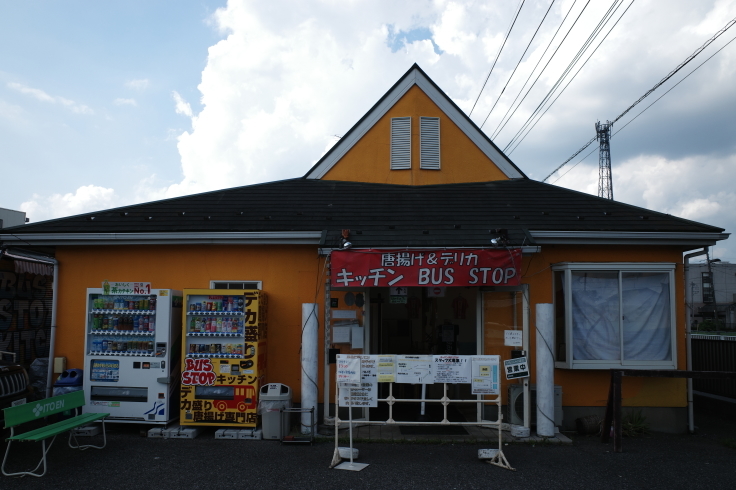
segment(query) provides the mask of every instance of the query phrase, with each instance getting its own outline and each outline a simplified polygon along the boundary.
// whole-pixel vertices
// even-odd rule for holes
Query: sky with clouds
[[[595,135],[594,122],[613,120],[736,16],[736,0],[534,0],[516,1],[299,1],[283,2],[195,0],[177,3],[135,0],[112,2],[31,0],[0,3],[0,170],[3,182],[0,207],[26,211],[32,222],[145,201],[301,176],[416,62],[490,136],[530,178],[541,180]],[[734,26],[613,126],[611,145],[614,196],[617,200],[736,231],[736,120],[732,115],[735,105],[736,46]],[[548,180],[554,184],[597,195],[598,155],[595,143]],[[736,263],[736,238],[715,246],[712,256]],[[529,119],[539,107],[543,117]]]

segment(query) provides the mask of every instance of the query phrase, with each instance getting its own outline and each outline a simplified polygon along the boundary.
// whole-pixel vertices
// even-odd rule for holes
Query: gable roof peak
[[[341,139],[303,176],[308,179],[320,179],[337,164],[340,159],[414,86],[418,86],[471,141],[510,179],[517,178],[528,178],[453,101],[437,85],[418,64],[414,63],[409,69]]]

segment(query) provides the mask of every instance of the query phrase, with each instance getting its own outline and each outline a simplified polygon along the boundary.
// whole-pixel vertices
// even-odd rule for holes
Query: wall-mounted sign
[[[464,250],[458,251],[397,250],[393,251],[380,250],[342,251],[333,251],[331,255],[331,280],[334,287],[398,287],[423,286],[427,287],[468,286],[515,286],[520,284],[520,269],[522,253],[520,249],[486,250]]]
[[[514,359],[504,360],[504,368],[506,375],[506,380],[529,377],[529,369],[528,362],[526,357],[520,357]]]

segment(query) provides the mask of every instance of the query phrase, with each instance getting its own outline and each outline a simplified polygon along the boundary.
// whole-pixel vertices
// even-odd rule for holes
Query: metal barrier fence
[[[352,457],[353,439],[352,430],[355,425],[410,426],[467,426],[494,427],[498,433],[498,450],[487,450],[489,455],[488,462],[506,469],[514,470],[507,461],[502,449],[502,398],[500,394],[491,399],[453,400],[447,396],[447,383],[443,383],[443,397],[439,399],[428,399],[424,397],[417,399],[410,399],[394,398],[393,393],[393,383],[387,383],[389,387],[389,395],[385,398],[378,398],[376,402],[383,402],[388,404],[389,414],[388,419],[379,421],[363,420],[352,421],[352,407],[347,407],[350,417],[348,421],[340,419],[336,409],[335,422],[335,434],[336,456],[338,451],[338,430],[341,424],[347,423],[350,431],[350,446],[351,458],[350,465],[353,465]],[[439,422],[411,421],[397,421],[393,419],[393,409],[395,403],[440,403],[443,407],[443,420]],[[472,422],[453,422],[448,419],[448,407],[452,404],[474,404],[478,407],[488,404],[497,404],[498,420],[494,421],[483,420]],[[336,382],[336,407],[339,407],[339,386]],[[332,461],[335,467],[337,455]],[[340,469],[350,469],[346,462],[346,467]],[[482,414],[482,409],[476,411]]]
[[[692,370],[697,371],[725,371],[736,372],[736,336],[706,335],[693,334],[691,338],[692,352]],[[693,379],[693,389],[706,393],[736,399],[736,380],[730,379]]]

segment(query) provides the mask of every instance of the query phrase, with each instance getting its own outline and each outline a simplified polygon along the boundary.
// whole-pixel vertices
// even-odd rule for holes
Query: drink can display
[[[149,299],[149,306],[151,310],[156,310],[156,305],[157,299],[156,295],[151,295]]]
[[[109,343],[107,339],[103,339],[101,343],[101,350],[103,351],[107,351],[109,346]]]
[[[149,328],[149,332],[154,332],[155,330],[155,321],[153,317],[149,319],[148,328]]]
[[[153,351],[153,341],[149,341],[148,344],[148,350],[151,354]]]
[[[217,332],[222,332],[223,330],[223,322],[221,317],[220,317],[218,318],[217,319]]]
[[[134,316],[133,319],[133,329],[134,331],[138,331],[139,329],[139,318],[138,316]]]

